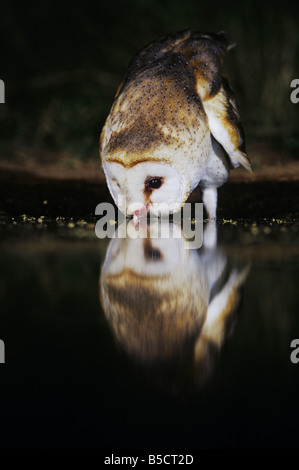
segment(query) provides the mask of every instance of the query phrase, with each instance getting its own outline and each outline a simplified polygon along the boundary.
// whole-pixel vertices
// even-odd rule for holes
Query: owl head
[[[115,125],[111,124],[109,119],[103,131],[101,143],[102,166],[105,174],[108,187],[115,203],[124,214],[133,215],[144,210],[155,215],[161,215],[178,212],[186,201],[190,193],[198,183],[200,167],[196,162],[197,140],[201,135],[202,141],[200,145],[204,160],[209,152],[210,144],[210,136],[208,132],[195,136],[193,141],[186,130],[181,127],[176,129],[165,126],[159,129],[159,138],[155,129],[138,129],[140,124],[135,121],[133,126],[120,132],[119,128],[124,126],[122,121]],[[142,115],[139,120],[143,121]],[[159,142],[154,140],[160,138]]]
[[[193,74],[189,73],[185,62],[174,59],[173,52],[171,51],[151,65],[151,54],[146,54],[143,66],[137,57],[124,81],[119,88],[114,102],[101,134],[100,145],[100,154],[109,189],[115,202],[126,215],[133,215],[138,211],[145,209],[157,215],[158,209],[162,213],[176,212],[180,210],[190,193],[198,183],[202,169],[206,162],[210,152],[211,138],[207,117],[200,99],[195,90]]]
[[[135,163],[130,167],[126,167],[120,163],[115,161],[109,161],[104,163],[103,167],[109,189],[114,201],[121,211],[127,215],[137,215],[143,212],[149,212],[155,215],[178,212],[190,193],[190,188],[187,180],[181,176],[177,168],[167,162],[141,161]]]

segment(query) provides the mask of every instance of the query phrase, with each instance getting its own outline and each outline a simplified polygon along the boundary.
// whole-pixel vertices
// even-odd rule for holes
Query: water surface
[[[98,240],[94,234],[93,225],[81,222],[44,220],[38,223],[18,219],[1,225],[0,288],[0,336],[6,346],[6,364],[1,364],[1,446],[44,447],[150,448],[261,447],[297,447],[299,365],[291,362],[291,341],[299,336],[298,295],[299,253],[297,240],[298,223],[272,220],[256,223],[219,223],[217,236],[206,224],[205,245],[197,250],[185,250],[182,239]]]

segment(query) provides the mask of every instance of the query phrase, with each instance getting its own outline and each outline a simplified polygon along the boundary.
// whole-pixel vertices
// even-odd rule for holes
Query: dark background
[[[54,447],[145,448],[268,447],[275,448],[298,447],[296,427],[298,420],[298,366],[290,363],[290,341],[298,336],[298,252],[299,106],[290,102],[290,82],[299,76],[299,18],[297,2],[248,1],[144,0],[75,3],[36,1],[20,3],[2,0],[0,6],[0,77],[6,84],[6,104],[0,104],[0,298],[1,302],[0,335],[6,345],[6,363],[1,370],[0,404],[1,420],[0,446],[7,448]],[[106,245],[95,238],[93,224],[75,218],[93,216],[96,205],[108,198],[105,184],[61,180],[34,179],[26,172],[17,178],[17,169],[31,158],[37,168],[43,163],[68,161],[67,171],[78,164],[81,173],[90,162],[99,167],[98,142],[101,129],[112,103],[115,92],[130,59],[144,45],[167,33],[188,28],[204,31],[226,31],[231,42],[238,45],[227,54],[225,69],[238,99],[248,143],[259,143],[267,152],[249,153],[256,170],[249,185],[239,180],[224,186],[219,198],[219,214],[224,224],[218,240],[252,260],[252,269],[246,284],[235,332],[220,354],[211,383],[197,394],[181,399],[158,387],[146,370],[142,373],[117,345],[100,306],[98,283]],[[294,161],[279,182],[277,161],[283,167],[286,153]],[[271,171],[266,182],[258,167],[266,158]],[[55,176],[62,176],[62,167],[57,165]],[[4,173],[8,161],[16,166]]]
[[[290,80],[299,77],[299,19],[297,2],[289,1],[280,2],[247,0],[243,1],[155,0],[137,0],[88,2],[33,1],[24,3],[10,1],[0,2],[0,34],[1,54],[0,77],[6,84],[6,104],[0,106],[0,159],[24,158],[35,153],[40,160],[47,151],[58,158],[64,152],[74,159],[97,159],[98,141],[102,126],[111,106],[116,89],[131,57],[143,46],[166,33],[190,28],[201,31],[226,31],[231,42],[238,45],[227,54],[225,70],[237,95],[248,139],[267,140],[296,157],[299,146],[299,110],[290,100]]]

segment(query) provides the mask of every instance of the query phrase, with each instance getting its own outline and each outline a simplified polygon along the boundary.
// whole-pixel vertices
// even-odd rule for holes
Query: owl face
[[[128,167],[122,163],[114,161],[106,161],[103,166],[109,189],[116,204],[122,212],[128,216],[149,212],[155,216],[178,212],[186,200],[189,194],[191,188],[186,179],[180,175],[176,167],[165,162],[149,161],[142,161]]]

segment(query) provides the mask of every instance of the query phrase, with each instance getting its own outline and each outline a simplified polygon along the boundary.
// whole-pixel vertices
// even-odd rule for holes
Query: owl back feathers
[[[117,91],[114,103],[103,130],[100,143],[100,151],[102,158],[113,159],[115,154],[121,155],[122,164],[130,166],[137,159],[149,155],[157,155],[160,147],[168,148],[176,160],[176,154],[184,155],[188,153],[188,149],[196,147],[202,150],[203,159],[208,155],[208,135],[212,134],[225,150],[233,167],[241,165],[251,172],[251,165],[246,155],[243,131],[235,99],[226,79],[222,76],[222,65],[228,46],[226,35],[222,32],[216,34],[182,31],[162,38],[150,44],[135,56],[130,63],[127,73]]]
[[[156,73],[177,79],[184,85],[186,89],[193,85],[193,92],[195,86],[200,79],[203,89],[207,89],[207,96],[211,97],[218,92],[221,84],[221,70],[224,57],[228,44],[225,33],[212,34],[200,33],[189,31],[184,31],[166,36],[152,43],[146,47],[131,60],[127,73],[122,82],[117,92],[116,97],[118,96],[124,87],[137,78],[145,75],[152,78]]]

